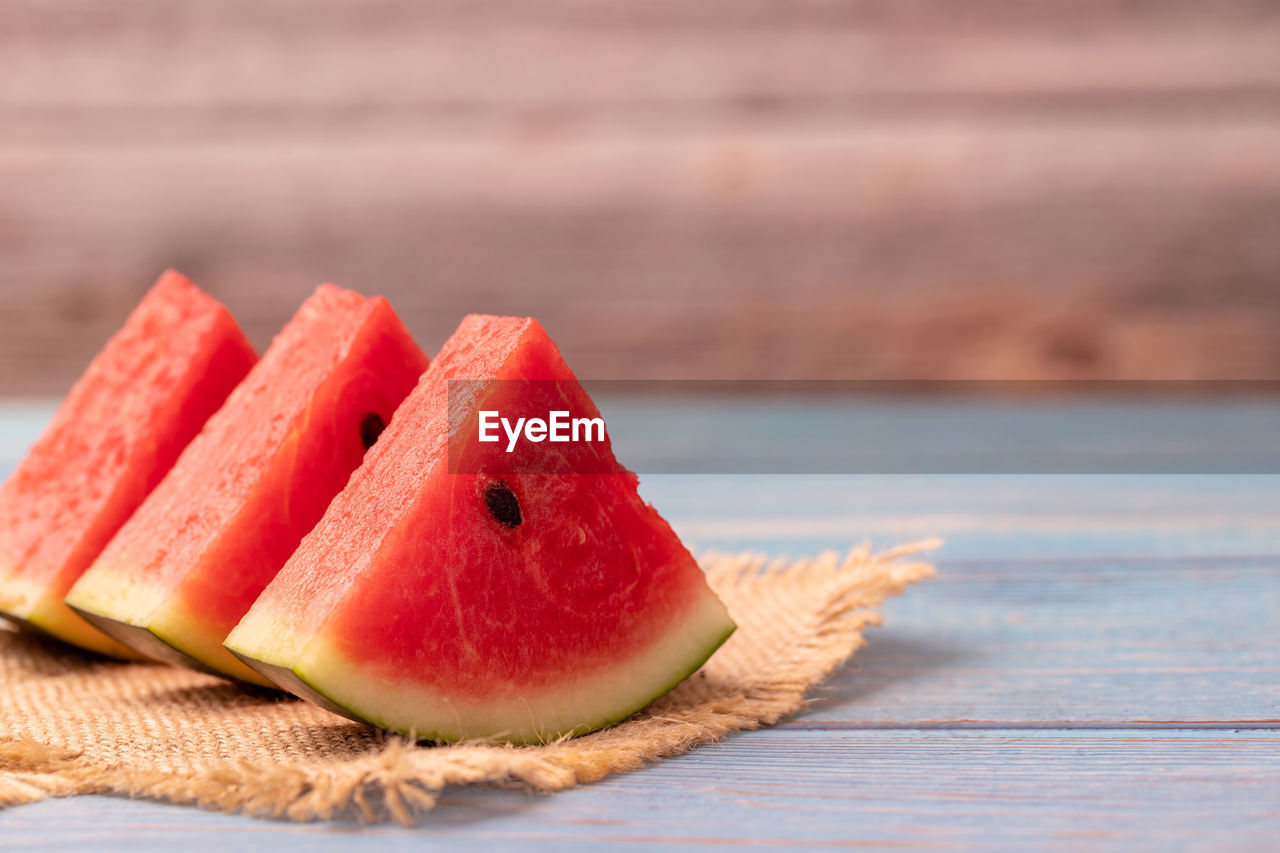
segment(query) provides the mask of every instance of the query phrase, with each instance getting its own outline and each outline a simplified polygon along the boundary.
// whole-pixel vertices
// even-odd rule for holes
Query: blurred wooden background
[[[61,393],[162,268],[176,266],[228,303],[260,346],[320,280],[387,295],[431,352],[468,310],[540,316],[584,377],[1280,377],[1280,5],[1268,0],[1028,0],[789,2],[770,0],[425,0],[232,0],[220,2],[6,0],[0,7],[0,393]]]

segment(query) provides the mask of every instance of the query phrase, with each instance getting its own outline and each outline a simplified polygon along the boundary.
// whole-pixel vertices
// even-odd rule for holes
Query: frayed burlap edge
[[[377,823],[389,817],[406,825],[434,805],[444,788],[487,783],[549,793],[601,779],[720,739],[731,733],[769,725],[805,707],[807,692],[841,666],[863,643],[862,630],[881,621],[874,608],[934,571],[927,562],[913,558],[940,543],[928,540],[873,554],[868,546],[854,548],[842,561],[833,553],[802,561],[769,560],[757,555],[707,555],[701,560],[710,581],[740,625],[738,631],[702,670],[645,710],[612,728],[581,737],[526,748],[481,743],[431,747],[392,737],[363,754],[289,764],[252,758],[210,760],[181,772],[124,761],[103,762],[92,750],[62,750],[28,737],[0,737],[0,807],[81,794],[105,794],[147,798],[229,812],[302,821],[350,818]]]

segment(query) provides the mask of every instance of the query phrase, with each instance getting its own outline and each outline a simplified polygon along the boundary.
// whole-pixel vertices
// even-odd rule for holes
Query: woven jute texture
[[[710,580],[740,628],[700,671],[639,714],[607,730],[539,746],[416,744],[349,721],[301,701],[243,687],[206,675],[167,666],[108,662],[26,634],[0,629],[0,806],[86,793],[145,797],[221,810],[302,821],[336,818],[409,823],[432,806],[444,787],[490,783],[553,792],[696,748],[733,732],[771,724],[803,707],[806,692],[840,666],[861,646],[863,629],[878,622],[877,605],[933,571],[918,555],[933,543],[920,543],[877,554],[858,547],[842,559],[833,553],[801,561],[768,560],[756,555],[708,555],[701,560]]]

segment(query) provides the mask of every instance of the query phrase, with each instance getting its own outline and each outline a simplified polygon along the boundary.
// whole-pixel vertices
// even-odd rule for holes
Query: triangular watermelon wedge
[[[181,452],[256,361],[256,355],[228,310],[177,272],[165,272],[76,383],[41,436],[0,490],[0,615],[94,651],[122,657],[139,656],[93,627],[66,607],[62,597],[175,462]]]
[[[412,390],[428,363],[386,300],[324,285],[305,301],[253,369],[179,458],[176,464],[70,591],[66,603],[104,632],[151,657],[249,681],[269,684],[222,649],[223,640],[343,486],[406,394]]]
[[[590,731],[629,716],[694,672],[734,630],[734,624],[693,558],[659,514],[637,495],[637,477],[617,464],[608,441],[570,445],[527,442],[515,468],[502,444],[458,443],[476,432],[478,409],[525,412],[550,404],[590,420],[599,414],[539,324],[532,319],[471,316],[455,332],[350,482],[229,637],[226,646],[244,662],[288,690],[354,719],[433,740],[492,738],[525,744]],[[467,450],[450,460],[450,437]]]

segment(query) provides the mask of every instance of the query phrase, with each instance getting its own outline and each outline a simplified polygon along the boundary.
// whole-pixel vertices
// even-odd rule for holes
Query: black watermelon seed
[[[519,502],[516,496],[506,484],[500,481],[492,481],[485,486],[484,496],[487,507],[492,517],[501,524],[509,528],[518,527],[523,521]]]
[[[376,413],[369,413],[362,420],[360,424],[360,431],[363,444],[366,449],[370,449],[377,440],[385,428],[385,423],[380,415]]]

